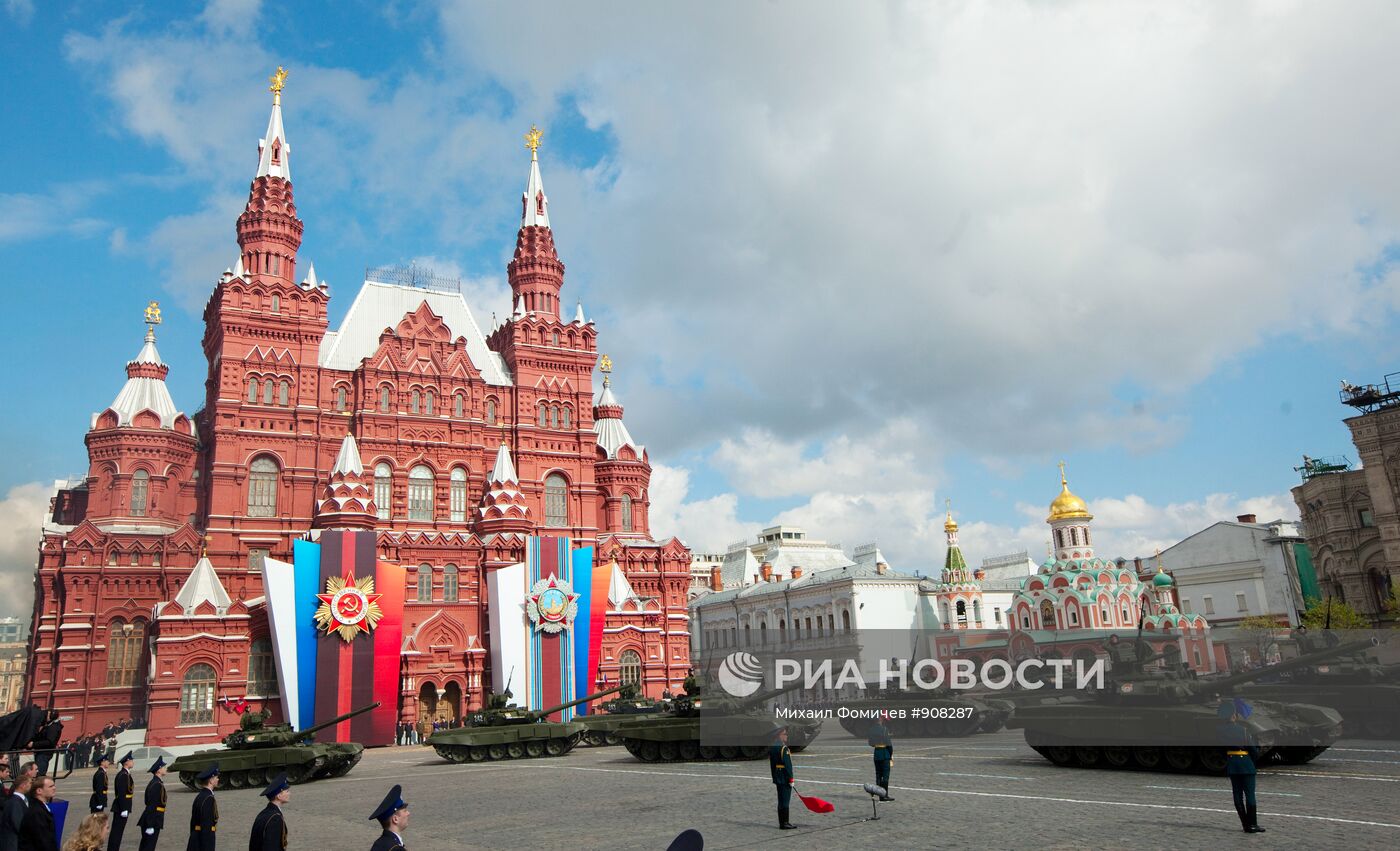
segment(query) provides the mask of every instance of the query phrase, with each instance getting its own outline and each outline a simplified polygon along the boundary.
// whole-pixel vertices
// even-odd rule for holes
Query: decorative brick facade
[[[602,670],[614,682],[625,654],[636,653],[647,693],[679,688],[688,668],[687,590],[691,554],[680,541],[652,541],[648,525],[650,463],[621,422],[623,410],[606,384],[594,403],[593,371],[598,359],[597,330],[581,311],[568,323],[558,314],[564,267],[557,256],[537,162],[533,156],[516,250],[507,270],[517,305],[513,316],[486,335],[456,290],[368,279],[336,332],[328,324],[329,289],[308,262],[303,280],[295,278],[303,229],[294,200],[279,95],[259,152],[259,167],[236,227],[241,255],[217,281],[204,311],[207,378],[204,405],[192,418],[175,410],[151,329],[118,400],[92,420],[87,478],[59,486],[39,551],[29,698],[74,716],[73,735],[100,729],[108,721],[149,715],[150,729],[171,729],[169,743],[210,740],[237,724],[216,699],[247,694],[255,643],[268,634],[258,557],[292,560],[292,542],[331,516],[344,527],[346,511],[325,508],[328,500],[348,501],[349,485],[331,474],[346,434],[354,434],[364,473],[353,486],[371,490],[379,557],[407,567],[401,718],[458,716],[483,703],[490,642],[485,576],[490,570],[524,560],[525,535],[543,533],[596,544],[599,568],[619,565],[609,605]],[[214,668],[214,722],[194,724],[187,678],[198,663]],[[517,471],[510,495],[489,481],[503,446]],[[202,588],[190,611],[176,601],[183,588]],[[197,583],[190,576],[205,549],[210,567]],[[199,597],[215,596],[209,578],[230,598],[225,607]]]

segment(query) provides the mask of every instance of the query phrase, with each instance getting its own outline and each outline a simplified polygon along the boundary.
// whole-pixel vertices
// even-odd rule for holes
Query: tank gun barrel
[[[799,680],[787,686],[763,691],[735,703],[735,709],[742,711],[761,705],[774,698],[800,688],[802,684]]]
[[[296,738],[300,739],[345,721],[349,719],[373,710],[382,704],[379,700],[371,704],[351,711],[314,725],[305,730],[295,733]]]
[[[534,713],[537,717],[543,718],[563,710],[576,706],[580,704],[589,702],[610,694],[621,691],[625,687],[625,683],[620,685],[589,695]]]
[[[1332,647],[1299,656],[1290,660],[1258,669],[1237,674],[1222,679],[1201,683],[1208,686],[1211,691],[1222,692],[1229,690],[1236,686],[1264,677],[1312,665],[1339,656],[1370,648],[1379,644],[1377,639],[1371,638],[1340,643]]]

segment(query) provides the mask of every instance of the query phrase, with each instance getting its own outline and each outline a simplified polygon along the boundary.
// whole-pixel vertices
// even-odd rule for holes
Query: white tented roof
[[[610,459],[616,457],[618,450],[624,446],[630,446],[640,459],[645,449],[633,439],[621,418],[611,417],[601,417],[594,421],[593,429],[597,437],[597,445],[604,449],[606,457]],[[606,383],[596,402],[597,407],[621,406]]]
[[[356,297],[338,331],[326,333],[321,344],[319,362],[320,367],[349,371],[358,368],[362,360],[375,352],[379,344],[379,337],[385,328],[396,328],[405,315],[416,311],[425,301],[434,313],[441,318],[454,337],[465,337],[468,357],[489,385],[509,387],[512,383],[501,356],[488,348],[485,337],[463,297],[458,293],[366,280]]]
[[[134,416],[143,410],[150,410],[160,418],[162,428],[172,428],[179,412],[164,380],[152,377],[129,377],[110,407],[118,416],[118,424],[122,426],[130,425]],[[163,366],[155,345],[153,334],[148,332],[143,346],[138,355],[131,363]],[[93,415],[94,426],[98,415]]]
[[[611,574],[608,595],[608,599],[614,609],[618,608],[626,601],[637,596],[619,565],[614,564]]]
[[[179,604],[185,613],[192,613],[197,606],[206,601],[210,603],[222,614],[231,605],[232,601],[218,577],[216,572],[207,557],[201,556],[194,568],[175,598],[175,602]]]
[[[255,177],[270,176],[290,179],[289,159],[290,149],[283,126],[282,115],[279,101],[275,100],[272,109],[265,137],[259,140],[259,165]],[[272,162],[272,148],[275,140],[280,142],[278,163]]]

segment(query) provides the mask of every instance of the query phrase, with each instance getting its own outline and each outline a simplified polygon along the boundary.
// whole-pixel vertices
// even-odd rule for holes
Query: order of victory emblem
[[[578,595],[573,592],[570,584],[553,576],[536,582],[527,597],[526,609],[531,622],[541,631],[552,633],[560,633],[571,624],[577,612],[578,606],[577,601]]]
[[[351,642],[360,632],[369,633],[384,614],[378,603],[381,595],[374,593],[374,581],[372,577],[357,579],[349,575],[341,577],[328,577],[326,585],[326,593],[316,595],[321,602],[314,615],[318,628],[324,629],[327,634],[336,633],[346,642]]]

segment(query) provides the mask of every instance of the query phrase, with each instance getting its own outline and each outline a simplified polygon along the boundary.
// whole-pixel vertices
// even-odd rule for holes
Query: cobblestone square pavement
[[[820,816],[793,805],[794,832],[777,830],[774,791],[765,762],[643,764],[619,747],[576,749],[565,757],[460,766],[443,762],[427,747],[372,749],[349,776],[295,787],[287,811],[291,848],[368,849],[379,831],[366,817],[393,783],[401,783],[413,816],[405,841],[411,850],[521,848],[664,849],[676,834],[692,826],[704,833],[706,849],[759,847],[919,849],[926,848],[1392,848],[1400,831],[1400,741],[1344,740],[1309,765],[1262,771],[1259,781],[1261,836],[1241,833],[1225,777],[1055,768],[1025,746],[1018,731],[956,739],[898,739],[891,790],[897,802],[880,805],[880,820],[871,822],[871,801],[859,787],[873,779],[870,749],[829,721],[820,739],[795,757],[799,791],[834,802],[837,812]],[[245,849],[253,819],[264,803],[255,790],[219,790],[219,847]],[[184,848],[192,795],[170,777],[170,804],[160,848]],[[90,772],[60,783],[60,794],[82,811]],[[133,816],[123,845],[134,850],[140,840]]]

